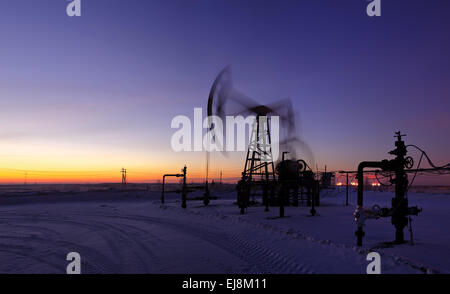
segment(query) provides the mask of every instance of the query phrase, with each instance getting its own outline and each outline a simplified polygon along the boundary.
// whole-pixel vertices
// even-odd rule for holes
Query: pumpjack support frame
[[[258,114],[253,125],[243,172],[242,173],[242,177],[238,184],[238,204],[243,215],[246,209],[250,204],[250,197],[258,188],[262,190],[263,204],[268,212],[269,202],[269,197],[274,197],[275,171],[272,153],[269,119],[266,114]]]

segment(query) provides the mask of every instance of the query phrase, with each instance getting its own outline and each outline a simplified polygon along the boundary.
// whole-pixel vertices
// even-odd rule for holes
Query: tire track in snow
[[[36,255],[48,256],[50,258],[54,259],[58,256],[58,260],[62,260],[61,265],[58,272],[65,272],[65,266],[69,263],[65,260],[66,254],[72,251],[76,251],[80,253],[82,257],[83,268],[88,270],[83,272],[108,273],[114,273],[118,266],[103,254],[94,249],[89,246],[83,246],[77,241],[73,241],[61,240],[63,234],[58,234],[57,240],[53,239],[48,235],[28,237],[12,236],[11,238],[17,238],[19,242],[27,241],[28,243],[33,245],[32,250],[41,252],[39,253],[34,252],[29,254],[22,253],[22,256],[34,259]],[[50,230],[42,227],[42,223],[49,223],[61,225],[66,224],[74,226],[82,226],[96,233],[98,233],[106,228],[93,224],[88,224],[77,221],[69,220],[64,217],[52,217],[48,215],[37,216],[33,214],[33,220],[29,216],[17,215],[13,215],[12,219],[14,223],[21,222],[28,222],[32,221],[32,225],[27,225],[28,228],[32,228],[37,231],[46,232]],[[109,240],[108,245],[114,245],[114,240]],[[43,251],[39,248],[46,248],[48,251]],[[39,259],[42,263],[46,260]],[[105,239],[109,236],[101,236]],[[8,237],[4,235],[1,237],[5,238]],[[67,236],[67,230],[64,235]],[[10,216],[7,220],[11,220]]]
[[[209,228],[199,224],[193,225],[184,222],[158,218],[134,215],[120,216],[120,218],[133,220],[138,220],[151,223],[156,223],[162,226],[167,226],[176,231],[194,236],[197,238],[208,242],[219,248],[220,248],[246,262],[248,266],[248,272],[245,268],[242,272],[263,273],[313,273],[314,271],[308,266],[296,263],[290,258],[276,251],[272,248],[264,246],[248,240],[247,236],[236,233],[230,235],[225,232],[221,232],[219,228]]]
[[[162,217],[151,217],[143,215],[126,215],[101,211],[83,212],[78,211],[61,214],[41,214],[31,213],[19,215],[14,211],[6,218],[8,225],[18,223],[27,227],[21,227],[27,231],[34,228],[38,234],[30,239],[25,239],[31,244],[35,243],[38,248],[44,248],[53,242],[57,248],[50,251],[41,250],[39,253],[43,256],[50,254],[54,255],[63,253],[61,248],[69,249],[63,256],[65,263],[65,254],[77,248],[82,255],[82,261],[89,262],[88,271],[104,273],[137,272],[149,272],[161,267],[162,263],[154,252],[165,245],[164,240],[151,233],[154,226],[165,228],[181,236],[187,235],[210,244],[215,248],[220,249],[242,260],[246,267],[236,269],[236,265],[231,265],[232,272],[253,273],[311,273],[318,272],[313,263],[303,264],[295,254],[284,250],[280,251],[270,243],[274,240],[282,242],[289,240],[296,242],[304,241],[316,250],[329,256],[335,254],[348,254],[350,250],[356,256],[364,254],[364,250],[343,244],[336,244],[328,240],[319,240],[311,237],[299,231],[287,230],[274,225],[261,222],[256,223],[244,218],[225,215],[215,212],[201,213],[197,211],[182,211],[171,207],[168,211],[177,213],[176,219],[170,218],[170,214]],[[88,235],[98,235],[110,250],[112,254],[107,254],[90,245],[84,246],[79,244],[79,240],[67,240],[67,230],[60,231],[46,228],[44,223],[72,226],[75,232],[85,229]],[[260,234],[260,239],[267,235],[267,240],[257,240],[248,237],[249,232]],[[24,254],[19,246],[17,250],[9,248],[10,253],[18,252]],[[399,261],[394,260],[391,266],[397,266]],[[189,218],[179,218],[180,212]],[[202,221],[195,224],[196,219],[191,216],[195,216]],[[25,237],[15,234],[19,241]],[[28,258],[35,258],[34,254]],[[0,228],[4,223],[0,222]]]
[[[198,211],[182,210],[180,211],[185,214],[191,215],[210,220],[213,217],[222,221],[226,221],[235,224],[245,224],[251,227],[261,229],[265,231],[274,232],[288,236],[292,239],[303,240],[322,247],[328,247],[328,250],[331,255],[340,251],[345,251],[350,254],[354,254],[365,257],[372,250],[368,248],[362,248],[351,245],[332,242],[331,240],[322,240],[305,234],[299,230],[286,229],[262,222],[255,222],[239,215],[232,217],[234,216],[225,215],[219,211],[208,211],[208,213],[203,213]],[[431,267],[422,264],[418,264],[408,259],[384,252],[379,252],[384,260],[383,264],[387,264],[392,268],[399,266],[403,266],[408,268],[413,271],[420,273],[439,273],[439,271]],[[160,207],[171,212],[180,212],[177,207],[159,204]]]
[[[71,251],[78,251],[82,256],[82,261],[90,262],[97,261],[90,272],[111,273],[117,273],[124,272],[129,273],[133,272],[140,273],[157,272],[155,267],[160,267],[164,264],[157,256],[151,248],[152,243],[154,247],[156,243],[149,240],[150,232],[135,226],[120,223],[120,217],[108,215],[108,219],[104,221],[100,220],[106,216],[102,214],[88,214],[74,215],[65,213],[64,216],[52,215],[40,215],[32,214],[25,216],[12,215],[6,218],[12,223],[29,222],[32,215],[33,218],[33,225],[13,225],[17,230],[24,229],[27,231],[34,231],[44,233],[40,240],[36,238],[30,240],[37,244],[31,248],[40,247],[47,247],[53,240],[57,239],[54,245],[64,246],[66,248],[65,254]],[[114,263],[104,256],[99,255],[97,251],[93,250],[87,246],[82,246],[77,242],[73,242],[61,241],[62,235],[55,230],[54,231],[41,226],[46,223],[62,225],[69,225],[86,229],[100,236],[110,248],[114,259],[119,259],[119,261]],[[17,238],[19,241],[28,240],[28,236],[14,236],[10,238]],[[32,258],[37,254],[34,253],[26,255],[22,255]],[[50,255],[60,255],[63,253],[59,252]],[[37,259],[40,263],[44,260]],[[84,221],[78,221],[81,217]],[[163,246],[162,242],[159,246]]]

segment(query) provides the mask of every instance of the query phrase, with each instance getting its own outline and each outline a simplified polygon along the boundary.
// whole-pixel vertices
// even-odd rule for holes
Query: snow
[[[262,206],[249,207],[246,215],[240,215],[235,203],[235,191],[217,191],[219,198],[205,208],[200,200],[188,201],[188,209],[180,208],[180,195],[175,193],[167,193],[165,206],[160,204],[160,193],[156,191],[105,191],[31,193],[0,196],[0,273],[65,273],[67,264],[66,255],[73,251],[80,253],[82,264],[81,273],[179,273],[183,274],[204,273],[366,273],[367,264],[366,255],[371,250],[381,253],[382,273],[450,273],[450,195],[417,193],[409,193],[409,203],[423,208],[423,212],[413,219],[414,246],[408,243],[387,248],[380,243],[393,240],[394,228],[390,223],[390,219],[368,220],[364,229],[366,233],[363,248],[355,247],[355,224],[352,216],[355,206],[343,206],[345,193],[334,191],[325,194],[315,217],[310,216],[308,207],[286,207],[286,218],[278,218],[278,207],[271,207],[269,212],[265,212]],[[365,204],[370,207],[373,203],[388,207],[393,194],[388,192],[365,192]],[[353,191],[350,195],[350,203],[355,203],[356,195]],[[409,231],[405,228],[405,237],[409,240]]]

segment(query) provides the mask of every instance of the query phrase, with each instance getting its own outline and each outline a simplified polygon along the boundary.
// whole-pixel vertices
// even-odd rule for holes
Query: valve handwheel
[[[405,158],[404,167],[408,169],[411,169],[414,165],[414,161],[412,157],[410,156],[409,156]]]

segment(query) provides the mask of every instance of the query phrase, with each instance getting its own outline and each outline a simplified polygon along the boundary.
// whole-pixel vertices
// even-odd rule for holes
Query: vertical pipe
[[[310,212],[312,216],[315,216],[316,212],[315,208],[316,194],[317,192],[318,194],[318,188],[319,184],[318,180],[317,183],[313,178],[312,182],[313,186],[311,190],[311,207]]]
[[[187,191],[186,182],[186,173],[187,169],[185,165],[182,171],[183,171],[182,177],[183,176],[182,196],[182,208],[186,208],[187,207],[186,202]]]
[[[348,206],[349,202],[348,204],[349,194],[349,175],[347,171],[346,176],[346,206]]]
[[[363,171],[365,164],[366,163],[360,163],[358,167],[357,176],[358,181],[357,194],[357,209],[362,209],[363,205]],[[362,241],[365,234],[363,230],[363,229],[362,225],[358,225],[357,230],[355,234],[357,237],[357,246],[362,246]],[[363,217],[365,216],[359,215],[359,217]]]
[[[166,199],[164,199],[165,187],[165,176],[166,178],[165,174],[163,177],[162,188],[161,203],[164,204],[164,200]]]
[[[371,167],[376,168],[380,168],[384,170],[388,170],[390,167],[389,161],[387,160],[382,160],[384,161],[372,162],[361,162],[358,166],[357,175],[358,183],[357,192],[358,190],[357,197],[357,208],[358,210],[362,210],[363,204],[363,197],[364,181],[363,172],[364,168]],[[362,246],[362,239],[365,234],[363,230],[362,225],[358,225],[357,232],[356,230],[355,234],[357,237],[357,246]],[[358,217],[362,217],[364,216],[360,216]]]
[[[282,184],[281,192],[280,195],[279,199],[280,211],[280,218],[283,218],[285,213],[284,204],[285,195],[286,191],[286,188],[284,184]]]

